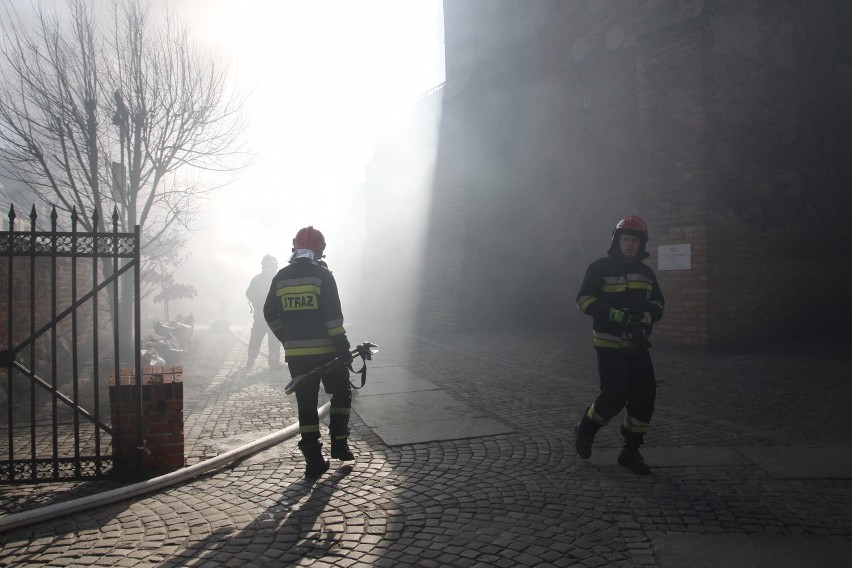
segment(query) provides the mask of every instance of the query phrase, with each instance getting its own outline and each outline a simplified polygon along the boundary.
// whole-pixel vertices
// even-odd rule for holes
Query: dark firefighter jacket
[[[619,253],[596,260],[590,264],[583,279],[576,301],[581,311],[593,318],[593,339],[596,348],[613,348],[636,347],[630,327],[609,320],[609,308],[631,308],[649,312],[654,323],[662,318],[664,307],[664,299],[653,270],[639,260],[628,261]]]
[[[277,338],[283,343],[285,351],[285,361],[315,362],[322,365],[338,352],[348,351],[349,344],[343,325],[343,316],[336,282],[332,274],[327,268],[305,258],[299,258],[280,270],[274,277],[263,308],[265,320]]]

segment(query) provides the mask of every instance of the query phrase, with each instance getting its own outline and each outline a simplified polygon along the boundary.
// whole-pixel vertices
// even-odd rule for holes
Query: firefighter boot
[[[355,456],[348,446],[347,439],[339,439],[331,441],[331,458],[338,459],[344,461],[351,461],[355,459]]]
[[[593,420],[588,416],[589,410],[588,408],[578,423],[574,425],[575,435],[575,448],[578,455],[584,459],[588,459],[591,455],[592,446],[595,435],[602,426]]]
[[[309,442],[299,442],[299,448],[304,455],[306,464],[305,471],[305,478],[312,479],[319,477],[329,469],[329,462],[324,457],[322,453],[322,444],[318,441],[311,441]]]
[[[350,430],[348,428],[351,406],[333,406],[330,411],[329,430],[331,442],[331,448],[330,452],[332,458],[344,461],[351,461],[356,458],[348,445],[348,438]]]
[[[622,425],[621,432],[624,439],[624,445],[618,456],[618,463],[624,467],[640,475],[649,475],[651,471],[650,467],[646,464],[638,449],[643,443],[644,433],[631,432]]]
[[[330,434],[331,440],[331,448],[330,452],[332,458],[344,461],[351,461],[355,459],[355,457],[348,445],[348,437],[349,431],[348,428],[344,430],[331,430]]]

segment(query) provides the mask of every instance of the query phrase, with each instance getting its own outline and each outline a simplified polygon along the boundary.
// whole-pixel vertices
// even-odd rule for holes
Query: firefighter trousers
[[[345,440],[348,436],[349,431],[348,426],[351,408],[352,395],[348,368],[340,367],[319,378],[302,382],[295,391],[297,401],[299,422],[301,438],[300,446],[310,445],[318,442],[321,436],[318,409],[319,387],[321,382],[326,392],[331,395],[329,421],[329,427],[331,438],[338,440]],[[288,362],[288,367],[292,377],[307,373],[320,365],[316,363]]]
[[[267,336],[268,364],[271,369],[277,368],[280,363],[280,353],[282,345],[269,328],[267,323],[261,313],[259,318],[256,313],[251,330],[248,348],[248,359],[252,364],[259,354],[261,346],[264,336]]]
[[[656,395],[656,378],[649,350],[645,347],[616,349],[604,348],[597,349],[598,368],[600,383],[600,393],[594,403],[594,412],[606,421],[618,415],[626,407],[628,417],[645,424],[649,424],[653,414]]]

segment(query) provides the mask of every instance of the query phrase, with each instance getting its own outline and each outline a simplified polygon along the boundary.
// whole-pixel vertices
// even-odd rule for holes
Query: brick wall
[[[835,21],[834,2],[799,3],[763,1],[745,4],[716,2],[708,11],[707,105],[708,109],[707,154],[712,173],[708,189],[708,210],[713,273],[710,316],[714,326],[710,344],[724,344],[729,336],[752,340],[823,331],[837,326],[851,311],[840,302],[845,284],[852,275],[852,259],[843,246],[852,236],[848,215],[852,201],[852,111],[852,67],[838,60],[839,29]]]
[[[112,442],[116,473],[126,479],[150,477],[183,467],[185,463],[182,366],[167,367],[146,367],[142,368],[141,405],[138,398],[139,391],[133,373],[133,369],[121,369],[120,382],[112,374],[110,381],[111,424],[117,435]],[[144,451],[138,451],[139,420],[142,425],[141,435],[144,445]]]
[[[636,108],[639,139],[635,149],[637,160],[632,172],[641,182],[636,208],[650,226],[649,252],[653,253],[648,262],[656,271],[667,302],[665,318],[654,328],[657,341],[661,340],[696,346],[705,345],[710,334],[708,313],[710,274],[706,211],[707,166],[704,151],[706,116],[704,97],[706,86],[704,73],[706,22],[700,15],[689,13],[695,17],[671,22],[667,27],[655,26],[653,30],[636,38],[634,63],[637,77]],[[657,252],[660,246],[689,244],[691,250],[690,269],[660,270]]]
[[[423,281],[423,297],[442,300],[423,303],[422,322],[434,327],[476,327],[525,317],[556,322],[575,309],[574,298],[586,265],[606,252],[614,223],[627,214],[640,214],[650,225],[649,264],[656,270],[667,299],[667,315],[654,332],[657,340],[707,348],[820,330],[833,323],[825,318],[852,274],[852,260],[841,248],[852,232],[848,217],[852,180],[852,77],[843,30],[852,29],[832,0],[809,3],[766,0],[744,3],[704,0],[609,0],[563,1],[456,0],[444,3],[447,84],[441,96],[442,115],[430,220],[429,256]],[[661,271],[658,246],[690,245],[689,268]]]
[[[574,297],[587,264],[607,251],[613,225],[626,214],[642,214],[652,225],[651,253],[658,244],[673,244],[687,238],[692,242],[694,270],[660,275],[667,286],[678,290],[675,296],[690,313],[674,317],[658,331],[660,336],[691,335],[690,341],[701,342],[706,336],[707,266],[703,201],[706,181],[703,140],[703,33],[699,4],[683,1],[673,15],[666,11],[673,3],[645,6],[632,2],[544,2],[529,4],[511,2],[452,2],[445,5],[445,19],[448,87],[460,77],[469,77],[458,100],[443,103],[461,116],[455,127],[463,130],[463,151],[450,157],[465,164],[463,191],[467,200],[479,200],[480,206],[470,208],[466,223],[479,231],[465,243],[467,264],[479,263],[464,280],[474,292],[459,297],[468,324],[476,326],[493,317],[559,319],[575,309]]]

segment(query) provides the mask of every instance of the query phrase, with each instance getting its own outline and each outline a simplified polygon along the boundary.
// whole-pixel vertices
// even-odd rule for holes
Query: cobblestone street
[[[459,402],[510,427],[510,433],[478,437],[389,446],[358,417],[358,395],[353,402],[352,443],[358,459],[349,466],[333,460],[331,470],[314,484],[303,479],[301,457],[294,438],[198,478],[148,495],[0,533],[0,566],[571,566],[698,566],[846,566],[852,551],[852,424],[847,415],[852,392],[848,335],[821,337],[709,354],[656,345],[654,357],[660,383],[657,410],[644,452],[654,474],[638,477],[614,463],[621,436],[613,425],[599,432],[592,458],[585,462],[574,454],[572,424],[597,392],[596,364],[586,323],[578,316],[560,330],[532,329],[423,337],[351,327],[352,342],[372,340],[382,346],[369,369],[400,367],[435,384]],[[286,371],[268,372],[263,357],[246,373],[246,346],[235,337],[198,330],[199,348],[185,360],[185,428],[188,466],[220,454],[295,423],[295,399],[284,395]],[[4,514],[116,487],[113,483],[0,486]]]

